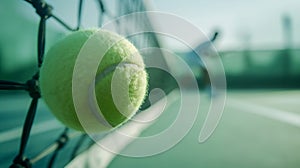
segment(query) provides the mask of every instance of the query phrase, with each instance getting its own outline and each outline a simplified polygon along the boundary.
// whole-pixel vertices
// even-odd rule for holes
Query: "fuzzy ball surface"
[[[121,36],[107,30],[95,29],[90,29],[73,32],[52,46],[46,54],[44,61],[40,70],[40,88],[42,97],[56,118],[67,126],[76,130],[87,132],[100,132],[110,130],[122,124],[135,114],[143,102],[147,89],[147,75],[142,57],[133,44]],[[91,79],[90,74],[94,75]],[[84,87],[75,87],[81,85]]]

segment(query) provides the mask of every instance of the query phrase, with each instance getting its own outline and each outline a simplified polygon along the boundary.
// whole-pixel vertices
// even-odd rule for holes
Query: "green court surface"
[[[209,102],[208,96],[204,95],[202,97],[198,117],[192,129],[183,140],[174,147],[167,151],[160,154],[148,157],[136,158],[121,156],[116,156],[109,166],[110,168],[129,167],[141,167],[146,168],[161,167],[180,168],[184,167],[223,168],[284,168],[298,168],[300,165],[300,113],[299,107],[300,91],[250,91],[228,91],[227,96],[226,105],[223,115],[217,128],[211,137],[205,143],[199,143],[198,138],[204,119],[207,113]],[[180,100],[176,100],[162,115],[157,122],[144,131],[141,136],[146,136],[153,135],[167,128],[175,119],[180,105]],[[189,91],[191,101],[195,97],[195,92]]]

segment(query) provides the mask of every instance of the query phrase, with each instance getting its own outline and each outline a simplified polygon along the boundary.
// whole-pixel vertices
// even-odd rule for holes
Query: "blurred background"
[[[188,2],[180,1],[173,3],[166,1],[152,0],[148,5],[150,10],[169,12],[187,20],[199,28],[208,36],[215,31],[219,31],[219,36],[214,44],[217,49],[222,60],[225,68],[228,84],[228,88],[295,88],[299,87],[300,63],[299,51],[300,41],[300,33],[298,30],[300,26],[299,4],[296,0],[278,1],[269,0],[257,1],[229,1],[223,2],[215,0],[213,1],[200,1],[192,0]],[[0,79],[12,79],[22,81],[28,79],[35,67],[36,44],[36,39],[38,19],[33,9],[26,2],[13,0],[15,1],[3,1],[1,7],[1,19],[3,23],[1,27],[0,56],[1,63],[0,74]],[[68,24],[76,26],[76,17],[77,3],[62,2],[53,0],[50,2],[55,8],[54,10],[57,15],[62,17]],[[83,13],[83,21],[82,26],[86,28],[98,26],[98,7],[96,2],[92,1],[84,4],[88,10]],[[46,49],[63,36],[67,31],[50,18],[47,28],[47,36]],[[169,40],[161,39],[165,47],[170,48],[174,51],[180,53],[188,52],[189,48],[173,40]],[[196,46],[206,39],[194,35],[190,42]],[[115,2],[108,2],[112,9],[108,10],[114,11],[113,7]],[[197,72],[194,73],[201,75]]]
[[[115,167],[170,167],[279,167],[300,167],[300,113],[299,109],[300,91],[300,2],[296,0],[260,0],[244,1],[230,0],[226,1],[214,0],[191,0],[187,1],[153,0],[144,2],[147,10],[171,13],[186,20],[203,31],[206,37],[199,35],[190,35],[191,46],[196,47],[208,41],[217,31],[218,35],[213,43],[223,63],[227,82],[228,94],[223,116],[216,131],[208,141],[202,144],[197,143],[197,137],[205,116],[205,112],[200,114],[195,126],[179,145],[162,154],[145,158],[130,158],[117,156],[110,166]],[[0,79],[22,82],[26,82],[37,70],[37,35],[39,18],[30,4],[21,0],[1,0],[0,5],[0,18],[1,22],[0,31]],[[0,158],[0,167],[7,167],[15,155],[17,150],[18,139],[30,98],[22,92],[16,92],[0,91],[0,111],[2,127],[0,135],[1,149],[10,148],[6,151],[2,150]],[[47,139],[48,135],[55,135],[63,129],[63,125],[55,121],[45,104],[41,102],[36,122],[45,122],[51,125],[38,125],[41,129],[34,134],[36,140],[29,144],[29,155],[36,154],[40,147],[54,141],[54,138]],[[197,58],[189,57],[190,48],[173,39],[158,37],[160,45],[172,51],[187,62],[195,75],[200,89],[205,88],[205,75],[199,66]],[[53,0],[46,1],[54,7],[53,12],[68,24],[75,27],[78,7],[78,1],[74,0],[67,1]],[[96,0],[84,1],[81,28],[99,27],[99,5]],[[168,93],[175,87],[174,80],[170,76],[149,68],[150,78],[150,88],[160,87]],[[70,32],[52,19],[47,22],[46,41],[46,49]],[[166,127],[166,120],[173,120],[176,104],[166,110],[165,115],[158,119],[157,124],[145,131],[144,136],[149,135]],[[104,1],[110,14],[118,13],[119,0],[109,1]],[[199,111],[204,111],[208,109],[210,101],[206,95],[200,95],[204,97]],[[135,8],[133,1],[128,0],[127,9]],[[101,19],[103,23],[110,21],[111,17],[107,16]],[[158,62],[166,65],[167,60],[161,58]],[[65,164],[65,160],[61,157],[59,167]],[[183,72],[179,77],[184,80],[187,75]],[[169,68],[181,69],[174,65],[168,64]],[[46,161],[38,162],[37,167],[42,166]],[[147,101],[143,108],[150,106]],[[194,98],[192,89],[190,98]],[[156,28],[160,25],[151,25]],[[73,148],[68,146],[69,151]]]
[[[216,0],[210,1],[200,1],[192,0],[188,2],[180,1],[173,3],[166,1],[153,0],[154,4],[156,10],[173,13],[186,19],[204,32],[207,36],[211,36],[215,31],[219,31],[219,36],[214,44],[218,51],[223,63],[226,74],[228,88],[299,88],[300,81],[300,63],[299,50],[300,42],[299,38],[300,34],[299,29],[300,25],[299,18],[300,17],[298,7],[300,3],[294,0],[282,1],[277,0],[275,1],[268,0],[258,1],[237,1],[233,0],[224,2]],[[183,45],[170,41],[163,44],[170,46],[176,51],[180,53],[185,52],[189,49]],[[191,43],[195,46],[204,41],[195,35],[191,37]],[[195,70],[196,75],[198,70]]]

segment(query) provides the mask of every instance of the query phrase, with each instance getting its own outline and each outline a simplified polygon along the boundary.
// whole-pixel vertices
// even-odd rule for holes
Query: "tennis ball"
[[[130,42],[119,35],[109,31],[100,29],[91,29],[87,30],[83,30],[72,33],[61,40],[49,49],[45,56],[40,72],[39,84],[42,97],[56,118],[67,126],[76,130],[87,132],[98,132],[107,131],[117,127],[132,117],[143,102],[147,88],[147,75],[142,58],[137,49]],[[83,88],[92,88],[89,86],[95,86],[91,95],[87,89],[77,89],[73,87],[79,85],[89,85]],[[91,69],[96,66],[93,79],[88,78],[92,72]],[[73,103],[79,98],[78,105]],[[91,105],[94,99],[96,106]],[[73,93],[77,93],[76,97]]]

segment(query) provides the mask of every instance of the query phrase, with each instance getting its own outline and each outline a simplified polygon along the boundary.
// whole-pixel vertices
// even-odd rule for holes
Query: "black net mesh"
[[[62,163],[59,153],[67,144],[72,146],[69,155],[69,161],[73,159],[76,155],[90,146],[93,142],[85,134],[73,131],[66,128],[60,133],[57,134],[57,137],[52,144],[45,146],[39,146],[40,152],[30,157],[26,154],[31,150],[26,148],[30,142],[31,128],[35,123],[34,121],[37,111],[38,102],[41,97],[38,84],[39,76],[39,71],[37,70],[30,79],[26,83],[3,80],[0,80],[0,90],[8,90],[13,91],[22,90],[27,91],[32,99],[24,121],[22,133],[20,137],[20,143],[18,152],[12,162],[11,167],[37,167],[44,166],[52,167],[63,166],[66,162],[65,155]],[[81,29],[82,23],[82,14],[84,11],[85,0],[79,0],[71,3],[78,3],[77,8],[78,6],[76,17],[77,22],[76,26],[70,26],[66,20],[55,14],[55,10],[56,6],[52,6],[51,2],[40,0],[24,0],[30,4],[31,4],[39,18],[37,38],[37,69],[38,69],[42,66],[47,36],[47,22],[51,19],[69,31],[75,31]],[[133,15],[125,21],[115,21],[115,30],[116,32],[125,36],[141,30],[146,30],[150,32],[128,37],[129,40],[131,41],[140,49],[147,47],[159,47],[159,43],[155,34],[151,32],[152,28],[151,24],[147,15]],[[143,1],[129,0],[118,0],[110,1],[96,0],[96,4],[98,4],[98,26],[100,27],[107,21],[113,20],[118,17],[128,14],[147,11],[147,7]],[[149,75],[153,77],[153,81],[159,80],[163,80],[163,77],[156,72],[152,73],[149,69]],[[166,64],[162,56],[160,60],[155,60]],[[152,85],[150,80],[150,87],[156,87]],[[56,161],[61,163],[57,164],[56,165]]]

